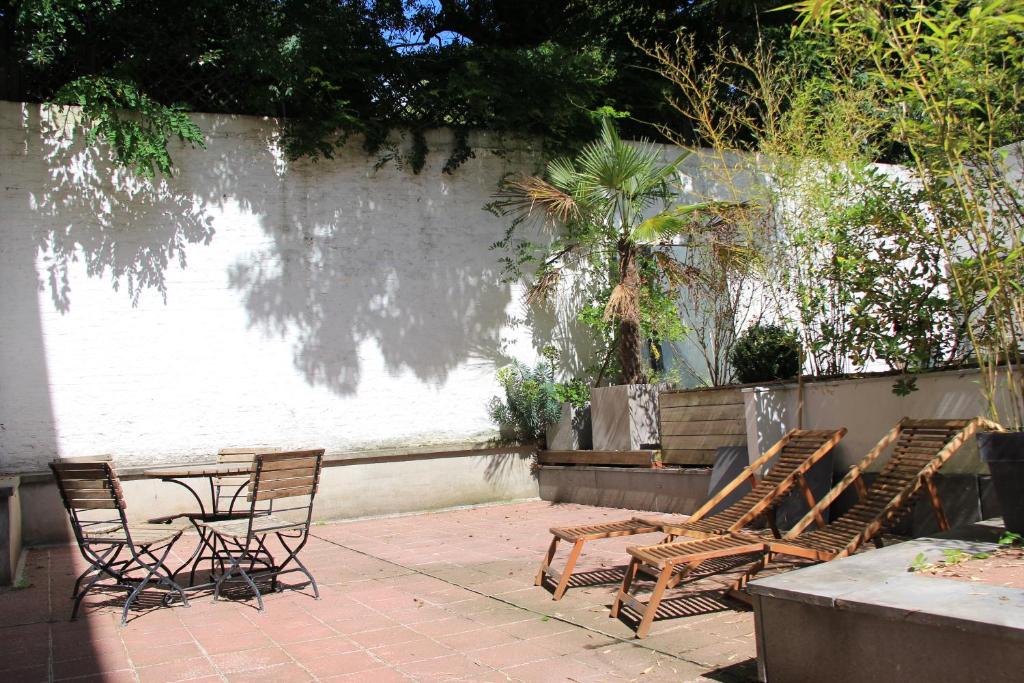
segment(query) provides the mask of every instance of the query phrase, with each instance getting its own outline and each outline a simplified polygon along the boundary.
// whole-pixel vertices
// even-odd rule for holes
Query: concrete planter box
[[[635,384],[593,388],[591,394],[591,410],[593,430],[593,450],[636,450],[655,447],[660,443],[659,422],[659,392],[664,389],[664,385],[649,384],[645,385]]]
[[[20,479],[16,476],[0,477],[0,586],[10,585],[15,581],[21,554],[22,545],[20,497],[19,489]]]
[[[1020,681],[1024,660],[1024,590],[983,583],[922,576],[906,571],[921,553],[927,563],[940,560],[948,549],[967,553],[992,552],[1003,529],[988,522],[753,581],[749,587],[754,603],[760,681],[804,681],[827,680],[834,683],[876,681],[916,683],[920,681]]]
[[[654,469],[585,466],[544,466],[539,469],[540,499],[553,502],[567,502],[588,505],[683,514],[690,514],[707,500],[711,473],[711,468]]]
[[[569,402],[561,405],[561,416],[559,422],[547,426],[546,439],[547,449],[559,451],[572,450],[588,450],[592,448],[591,409],[589,405],[579,408],[574,408]]]

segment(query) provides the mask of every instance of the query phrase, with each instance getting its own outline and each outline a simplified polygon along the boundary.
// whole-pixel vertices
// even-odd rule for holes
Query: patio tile
[[[77,677],[69,679],[63,679],[71,683],[135,683],[136,679],[135,671],[130,669],[120,671],[108,672],[82,677]]]
[[[503,669],[535,661],[552,658],[556,655],[551,649],[538,642],[530,641],[524,641],[501,645],[475,651],[471,655],[473,659],[495,669]]]
[[[182,659],[162,664],[136,669],[140,683],[168,683],[196,679],[215,674],[217,673],[212,663],[205,657],[198,657],[189,659]]]
[[[392,668],[388,667],[383,667],[356,673],[343,674],[321,678],[320,680],[336,682],[349,681],[355,683],[359,683],[363,681],[373,681],[373,683],[408,683],[411,678]]]
[[[283,644],[281,648],[297,661],[301,663],[328,656],[356,651],[360,650],[360,646],[349,638],[342,636],[334,636],[329,638]]]
[[[472,681],[476,683],[495,681],[508,681],[506,675],[482,665],[463,655],[451,655],[402,665],[402,669],[418,681]]]
[[[566,656],[558,658],[539,661],[505,669],[502,671],[513,680],[534,683],[541,683],[561,681],[574,681],[580,683],[596,682],[606,677],[606,673]]]
[[[338,653],[322,657],[305,660],[300,660],[301,664],[314,675],[320,678],[344,674],[352,674],[380,668],[382,664],[381,660],[372,656],[363,650],[345,653]]]
[[[444,618],[412,624],[408,627],[420,634],[436,638],[440,636],[451,635],[476,630],[481,628],[481,624],[468,618],[456,616],[450,616]]]
[[[133,666],[142,667],[171,661],[182,658],[202,657],[203,653],[195,643],[190,641],[186,643],[169,644],[171,645],[153,643],[147,644],[141,643],[128,647],[128,653]]]
[[[203,631],[195,635],[199,644],[208,655],[223,654],[269,646],[274,643],[268,636],[251,628],[247,631],[223,633],[219,632]]]
[[[46,664],[40,665],[36,664],[28,667],[23,667],[15,668],[4,671],[2,677],[5,683],[46,683],[49,679],[49,670]]]
[[[451,655],[454,651],[442,644],[426,638],[422,638],[419,640],[376,648],[371,651],[373,655],[390,664],[400,664]]]
[[[361,617],[328,621],[325,623],[337,633],[350,636],[369,631],[374,631],[398,626],[399,624],[393,620],[383,615],[371,613],[368,613]]]
[[[80,658],[64,660],[53,664],[53,672],[56,679],[102,673],[131,668],[131,664],[123,649],[120,651],[112,650],[104,652],[97,652]]]
[[[455,650],[462,652],[468,652],[498,645],[519,642],[518,638],[496,627],[490,627],[444,636],[435,637],[437,641]]]
[[[318,623],[306,625],[279,626],[275,624],[260,626],[261,630],[273,640],[280,644],[309,641],[337,635],[338,632],[326,624]]]
[[[229,674],[227,678],[229,682],[248,683],[254,683],[262,681],[269,683],[296,683],[313,680],[312,676],[302,668],[292,663],[287,663],[276,666],[257,670],[247,670],[241,673]]]
[[[422,639],[424,637],[413,629],[403,626],[397,626],[353,634],[349,636],[353,641],[366,648],[374,648],[382,646],[398,644]]]
[[[288,654],[279,647],[273,646],[249,650],[213,655],[210,658],[219,671],[226,673],[235,673],[267,668],[292,661]]]

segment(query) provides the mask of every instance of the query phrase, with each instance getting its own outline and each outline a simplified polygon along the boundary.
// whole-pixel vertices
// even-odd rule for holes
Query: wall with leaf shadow
[[[277,123],[248,117],[196,116],[207,137],[207,150],[172,149],[178,173],[150,182],[109,165],[106,150],[68,135],[66,114],[6,101],[0,112],[0,470],[37,471],[53,456],[112,452],[123,466],[208,459],[218,447],[244,444],[319,445],[333,452],[479,442],[497,435],[486,416],[485,403],[496,390],[493,371],[513,356],[533,361],[536,352],[521,301],[521,286],[502,283],[498,254],[488,248],[504,231],[505,223],[482,210],[504,172],[534,169],[536,161],[527,147],[499,150],[479,140],[476,156],[450,176],[440,173],[451,139],[443,130],[431,134],[428,165],[419,176],[390,164],[378,168],[354,140],[332,161],[289,163],[276,148]],[[579,330],[553,320],[541,335],[559,335],[566,350]]]

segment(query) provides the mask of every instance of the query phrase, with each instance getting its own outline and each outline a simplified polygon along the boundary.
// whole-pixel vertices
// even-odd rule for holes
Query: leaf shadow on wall
[[[106,148],[86,145],[82,135],[67,135],[69,124],[65,115],[53,110],[38,120],[39,136],[28,136],[27,143],[40,146],[27,155],[43,166],[33,176],[47,179],[40,191],[27,194],[36,219],[32,234],[44,271],[39,273],[57,311],[68,313],[72,303],[70,268],[81,260],[89,277],[109,277],[114,290],[125,289],[133,305],[137,305],[144,291],[155,290],[167,301],[166,270],[173,264],[185,269],[187,246],[210,243],[215,232],[200,195],[188,189],[181,178],[160,177],[148,182],[123,169],[111,169]]]
[[[445,177],[429,165],[418,177],[386,167],[374,174],[370,160],[342,153],[337,160],[294,164],[283,192],[280,217],[264,217],[263,227],[269,246],[232,266],[229,283],[241,293],[252,324],[294,340],[294,363],[310,384],[325,386],[341,396],[356,392],[369,354],[365,342],[374,342],[389,374],[411,371],[420,382],[443,384],[453,370],[470,360],[488,369],[507,362],[502,331],[513,323],[504,312],[510,301],[510,287],[502,283],[496,255],[487,248],[494,239],[494,229],[486,226],[476,193],[460,197],[457,185],[474,183],[472,177]]]

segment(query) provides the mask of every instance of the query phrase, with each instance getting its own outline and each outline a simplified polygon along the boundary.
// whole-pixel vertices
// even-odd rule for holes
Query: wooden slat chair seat
[[[125,513],[126,505],[121,484],[108,456],[86,459],[63,459],[50,463],[79,548],[89,567],[77,577],[72,593],[73,605],[71,619],[76,619],[83,598],[94,588],[116,588],[130,591],[122,610],[122,624],[126,623],[130,607],[142,591],[152,583],[176,592],[186,608],[189,603],[183,591],[164,563],[174,545],[183,531],[166,525],[130,524]],[[134,572],[145,572],[143,577],[129,576]],[[114,583],[104,583],[102,579],[112,579]],[[121,557],[127,550],[128,557]]]
[[[651,546],[627,548],[631,562],[612,608],[612,616],[617,616],[623,603],[638,614],[637,636],[642,638],[647,634],[665,590],[710,559],[759,553],[755,565],[732,587],[739,590],[776,555],[788,555],[816,561],[826,561],[851,554],[868,541],[877,540],[882,530],[907,511],[908,505],[917,494],[927,490],[941,530],[949,529],[932,477],[979,428],[998,429],[1002,427],[981,418],[966,420],[915,420],[904,418],[784,536],[779,539],[757,534],[731,532],[729,536],[708,541],[679,541]],[[639,570],[645,567],[655,571],[658,577],[648,602],[644,604],[629,592]],[[824,523],[824,513],[849,486],[854,486],[860,498],[847,512],[829,524]],[[870,487],[865,486],[862,477],[867,468],[894,442],[893,452]],[[804,532],[813,523],[817,529]]]
[[[792,430],[685,520],[669,522],[638,517],[597,524],[550,528],[553,538],[535,579],[535,585],[543,585],[548,578],[554,583],[553,599],[559,600],[567,589],[574,569],[585,543],[594,540],[657,532],[666,534],[666,541],[682,535],[703,538],[739,530],[760,518],[768,517],[774,529],[773,511],[794,488],[800,487],[809,505],[814,505],[814,500],[805,480],[807,472],[829,452],[845,435],[846,428],[832,430]],[[752,483],[751,490],[739,500],[721,511],[712,515],[707,514],[737,488],[746,482]],[[563,570],[559,572],[550,566],[561,540],[574,543]],[[757,473],[771,462],[771,467],[761,479]]]
[[[141,545],[150,545],[181,536],[182,529],[169,526],[165,524],[128,524],[128,534],[126,534],[124,528],[119,525],[92,527],[83,530],[83,534],[87,539],[97,541],[105,540],[116,542],[127,542],[129,533],[133,541]]]
[[[271,577],[272,587],[276,589],[278,577],[285,573],[299,571],[308,578],[317,600],[320,596],[316,580],[297,556],[308,540],[314,500],[318,487],[324,449],[311,450],[259,453],[255,457],[255,471],[248,483],[246,499],[249,503],[249,514],[244,518],[200,520],[196,524],[213,538],[214,559],[222,569],[214,582],[214,600],[219,599],[221,588],[225,581],[235,578],[245,581],[256,596],[259,610],[263,610],[262,596],[255,581],[260,578]],[[286,550],[286,557],[280,564],[270,565],[256,572],[253,568],[269,555],[265,543],[271,533]]]
[[[258,517],[250,522],[248,518],[240,519],[222,520],[206,523],[205,526],[221,535],[236,538],[245,538],[251,530],[253,534],[266,533],[272,531],[293,529],[303,527],[304,521],[297,522],[286,520],[271,514]]]

